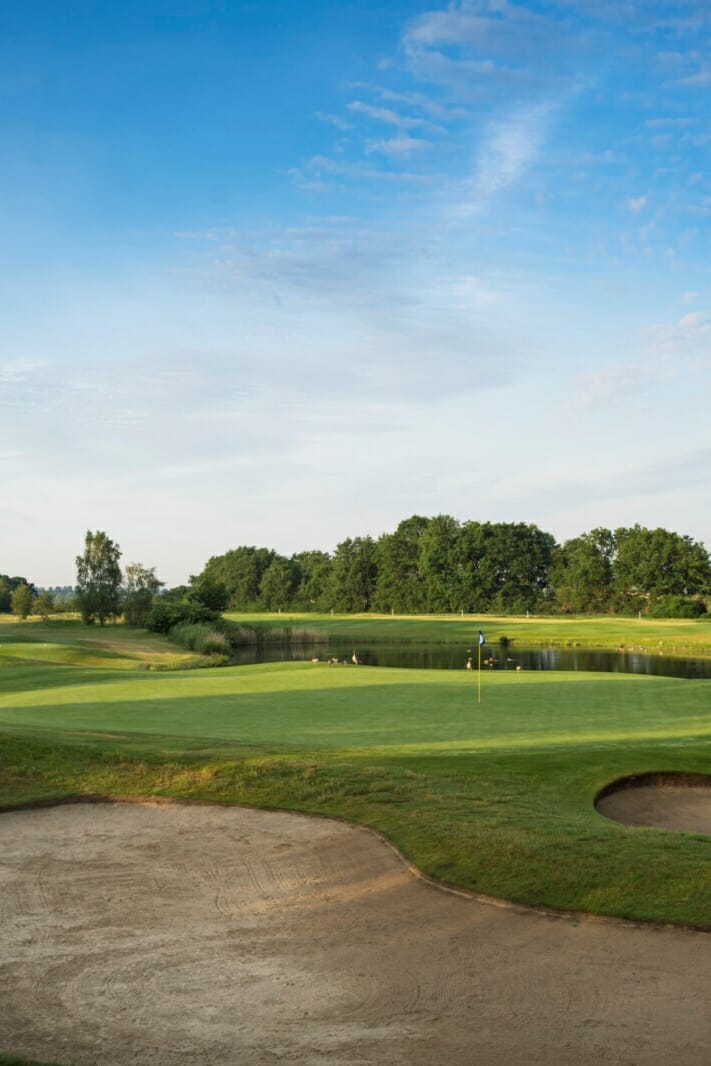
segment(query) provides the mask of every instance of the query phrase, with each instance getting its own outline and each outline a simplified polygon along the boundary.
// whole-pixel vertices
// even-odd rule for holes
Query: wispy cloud
[[[530,7],[501,0],[459,0],[448,5],[446,9],[424,12],[410,22],[403,36],[402,47],[410,69],[417,78],[455,88],[464,98],[482,99],[504,90],[521,94],[536,86],[540,89],[556,80],[566,71],[568,77],[579,66],[580,56],[585,46],[585,37],[565,21],[532,11]]]
[[[427,185],[432,181],[431,175],[393,169],[387,170],[367,165],[361,162],[336,159],[322,155],[312,157],[299,167],[290,169],[290,173],[299,185],[312,186],[315,181],[321,183],[334,178],[343,178],[356,181],[379,182],[390,184]]]
[[[678,79],[676,83],[680,86],[695,87],[700,87],[704,88],[711,87],[711,67],[704,67],[694,73]]]
[[[389,108],[380,107],[368,104],[359,100],[350,102],[347,106],[347,110],[352,113],[362,114],[375,121],[391,125],[403,130],[423,128],[443,133],[442,127],[436,125],[430,121],[420,117],[404,115]]]
[[[679,380],[699,381],[711,367],[711,318],[703,312],[695,311],[683,316],[675,322],[655,325],[644,331],[639,342],[639,353],[625,362],[603,366],[580,379],[577,385],[577,407],[588,410],[624,400],[647,391],[650,387]]]
[[[325,123],[329,124],[341,131],[347,131],[353,129],[353,123],[348,121],[340,116],[336,114],[320,112],[315,112],[314,117]]]
[[[627,207],[632,213],[637,214],[643,210],[647,205],[648,200],[647,196],[643,195],[638,197],[634,197],[627,200]]]
[[[558,103],[544,102],[517,109],[490,126],[479,148],[473,175],[463,186],[460,194],[452,209],[452,214],[460,218],[469,217],[486,208],[491,201],[521,180],[529,167],[535,162],[544,143],[553,117],[558,109]]]
[[[415,152],[419,152],[432,148],[432,142],[423,138],[413,138],[406,134],[402,134],[397,137],[367,141],[365,150],[368,154],[375,153],[392,156],[406,156]]]

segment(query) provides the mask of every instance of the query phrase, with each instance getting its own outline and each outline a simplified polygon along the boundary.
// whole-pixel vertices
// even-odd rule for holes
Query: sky
[[[0,44],[0,478],[0,571],[46,585],[72,584],[86,530],[104,530],[122,547],[123,563],[141,562],[171,586],[200,571],[209,557],[241,545],[268,546],[286,555],[313,548],[331,551],[345,537],[382,534],[414,513],[481,521],[534,523],[561,541],[596,527],[662,526],[711,544],[711,10],[707,0],[453,0],[340,0],[170,0],[25,0],[5,6]]]

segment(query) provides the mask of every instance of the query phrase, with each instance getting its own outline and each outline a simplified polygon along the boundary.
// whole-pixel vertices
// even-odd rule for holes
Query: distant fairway
[[[628,649],[644,649],[652,654],[661,651],[668,655],[711,656],[711,615],[695,620],[657,619],[610,615],[598,616],[575,616],[543,615],[539,616],[447,615],[395,616],[370,613],[357,615],[293,614],[286,615],[227,612],[226,617],[235,622],[279,630],[289,626],[297,633],[303,631],[312,638],[342,642],[371,643],[399,642],[456,644],[465,649],[475,641],[478,628],[484,629],[488,646],[495,646],[503,636],[515,647],[575,647],[614,650],[622,646]]]
[[[81,666],[32,666],[7,664],[0,672],[0,802],[7,804],[77,793],[164,795],[298,810],[338,816],[382,830],[420,869],[444,881],[479,892],[531,904],[711,927],[709,837],[626,827],[603,819],[592,807],[597,790],[620,776],[661,770],[711,773],[711,688],[707,682],[604,674],[488,673],[483,677],[481,706],[477,704],[475,677],[464,672],[416,671],[294,663],[172,673],[134,673]]]

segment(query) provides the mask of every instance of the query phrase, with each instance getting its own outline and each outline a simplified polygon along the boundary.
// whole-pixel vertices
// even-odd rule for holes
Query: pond
[[[711,660],[667,656],[645,650],[608,651],[591,649],[551,647],[543,648],[507,647],[486,644],[482,649],[482,670],[529,670],[592,671],[658,675],[671,677],[711,679]],[[472,645],[362,644],[355,648],[360,664],[372,666],[423,669],[464,669],[468,656],[472,655],[474,670],[477,666],[477,648],[475,640]],[[300,644],[240,649],[235,654],[235,661],[240,665],[271,662],[333,658],[350,663],[354,650],[353,644],[335,641],[329,644]]]

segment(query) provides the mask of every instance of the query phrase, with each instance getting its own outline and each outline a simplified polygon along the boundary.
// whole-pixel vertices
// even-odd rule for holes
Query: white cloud
[[[697,87],[711,87],[711,68],[703,68],[695,73],[677,80],[676,84],[680,86]]]
[[[685,380],[700,383],[711,366],[711,318],[703,312],[689,312],[673,323],[657,324],[644,331],[640,338],[638,354],[626,361],[605,365],[578,380],[576,390],[576,404],[581,409],[592,409],[642,393],[654,386]]]
[[[695,119],[686,117],[659,117],[657,118],[645,120],[644,126],[651,129],[666,128],[687,128],[695,123]]]
[[[336,159],[322,155],[312,157],[299,167],[290,169],[290,173],[299,186],[308,187],[315,181],[323,183],[325,187],[329,179],[340,178],[355,181],[380,182],[390,184],[421,185],[429,185],[433,179],[427,174],[396,170],[387,170],[367,165],[361,162]]]
[[[392,125],[403,130],[419,128],[426,128],[432,130],[441,131],[441,127],[436,126],[428,120],[421,118],[402,114],[391,109],[371,105],[358,100],[348,103],[347,108],[350,112],[364,115],[378,122]]]
[[[473,176],[465,185],[452,213],[459,217],[468,217],[485,208],[490,201],[521,180],[525,172],[535,161],[545,140],[553,114],[558,106],[546,101],[516,110],[490,127],[480,146]]]
[[[638,213],[644,209],[648,202],[648,197],[643,195],[636,198],[631,198],[627,200],[627,206],[630,211],[634,213]]]
[[[367,154],[376,153],[385,155],[398,156],[409,155],[413,152],[426,150],[432,147],[432,142],[422,138],[413,138],[406,134],[402,134],[396,137],[369,141],[365,144]]]
[[[347,121],[340,116],[334,114],[321,112],[316,112],[314,117],[324,122],[332,125],[336,128],[342,131],[353,130],[353,123]]]

